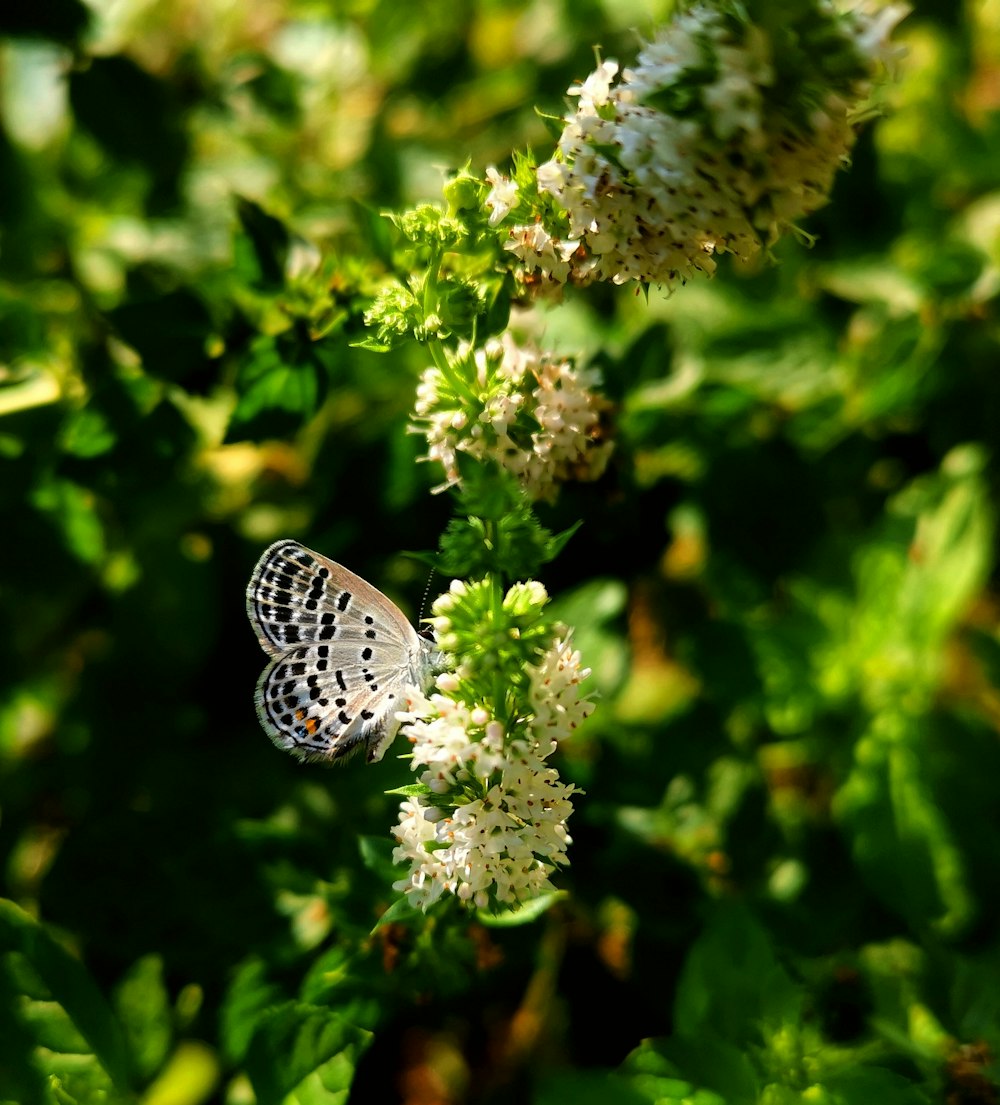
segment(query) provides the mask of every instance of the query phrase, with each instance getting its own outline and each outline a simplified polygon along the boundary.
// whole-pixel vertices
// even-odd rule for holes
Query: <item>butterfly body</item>
[[[292,540],[273,543],[258,560],[247,589],[247,612],[262,647],[272,659],[258,681],[255,700],[259,721],[274,743],[304,761],[336,762],[363,750],[369,763],[380,759],[399,729],[396,712],[407,707],[407,691],[427,689],[440,658],[432,642],[420,637],[398,607],[382,593],[349,570]]]

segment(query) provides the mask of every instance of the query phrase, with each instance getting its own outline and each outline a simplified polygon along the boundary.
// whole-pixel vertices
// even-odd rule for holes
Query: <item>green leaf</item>
[[[392,224],[385,214],[366,203],[350,197],[357,224],[365,239],[365,243],[369,248],[374,258],[386,269],[392,269],[394,256],[393,247],[395,235]]]
[[[392,344],[378,340],[374,335],[368,336],[361,340],[352,342],[350,344],[352,348],[357,348],[376,353],[385,353],[391,351],[394,347]]]
[[[857,743],[854,766],[834,800],[834,812],[848,834],[857,865],[883,903],[918,925],[929,921],[943,934],[953,934],[970,922],[974,908],[962,855],[930,784],[923,752],[927,734],[925,721],[884,711]]]
[[[485,909],[477,911],[476,917],[485,927],[502,928],[514,927],[533,922],[545,913],[558,901],[567,897],[566,891],[552,891],[540,895],[517,908],[493,913]]]
[[[610,695],[616,692],[629,674],[629,650],[625,640],[624,617],[629,592],[621,580],[608,578],[594,578],[573,589],[558,595],[550,605],[550,616],[571,628],[573,647],[579,649],[586,665],[593,672],[593,681],[584,685],[587,690],[596,685],[602,695]],[[657,680],[657,697],[663,692],[662,680]]]
[[[395,876],[397,868],[393,861],[392,855],[395,845],[391,838],[365,834],[358,837],[357,842],[359,854],[364,867],[389,881]]]
[[[412,905],[407,897],[401,894],[381,915],[371,931],[372,935],[382,927],[401,922],[412,922],[424,917],[423,913]]]
[[[140,1081],[145,1082],[162,1066],[169,1050],[173,1034],[169,999],[163,980],[163,963],[160,955],[147,955],[133,965],[118,985],[115,994],[115,1006],[128,1046],[133,1070]]]
[[[250,959],[240,965],[230,983],[223,1001],[220,1016],[220,1038],[225,1055],[232,1062],[240,1063],[245,1059],[253,1034],[264,1011],[279,1004],[286,997],[281,988],[268,979],[267,965],[258,959]]]
[[[525,580],[535,575],[542,564],[554,558],[559,540],[540,524],[522,491],[510,475],[459,451],[457,462],[462,481],[457,490],[456,514],[441,537],[438,568],[443,574],[463,578],[474,578],[493,573],[510,580]]]
[[[429,786],[423,783],[411,783],[384,792],[386,795],[408,797],[417,797],[426,795],[431,793]]]
[[[47,39],[71,46],[77,43],[89,28],[92,15],[91,10],[79,0],[48,0],[43,4],[14,4],[4,5],[0,17],[0,35],[13,38]]]
[[[72,69],[69,74],[69,95],[76,120],[116,159],[141,163],[169,190],[175,186],[179,169],[184,164],[187,142],[168,84],[155,77],[125,55],[91,57],[87,66]]]
[[[209,362],[207,347],[209,337],[215,332],[212,319],[202,299],[192,291],[181,288],[158,295],[144,287],[135,297],[109,312],[107,317],[122,339],[138,352],[147,371],[166,380],[184,384],[203,374]]]
[[[235,197],[237,215],[253,256],[256,267],[250,282],[265,288],[278,288],[284,285],[290,238],[288,229],[283,222],[268,213],[259,204],[240,196]]]
[[[653,1091],[657,1105],[675,1093],[679,1105],[758,1105],[759,1080],[748,1052],[732,1044],[708,1034],[700,1037],[688,1038],[679,1036],[649,1039],[627,1057],[621,1072],[638,1088]]]
[[[12,902],[0,898],[0,951],[19,953],[48,990],[51,1001],[58,1003],[73,1029],[86,1044],[116,1089],[123,1090],[129,1085],[127,1051],[120,1026],[88,972],[80,962],[50,936],[42,926]],[[44,1013],[37,1027],[41,1031],[47,1024],[58,1030],[58,1014],[54,1010],[51,1015]]]
[[[817,1105],[869,1105],[876,1102],[880,1105],[927,1105],[927,1097],[909,1080],[889,1070],[868,1066],[846,1071],[823,1079],[821,1086],[828,1096],[816,1095]]]
[[[613,1072],[604,1070],[566,1070],[555,1073],[546,1073],[540,1078],[538,1088],[532,1098],[532,1105],[564,1105],[571,1102],[575,1105],[644,1105],[650,1105],[650,1098]]]
[[[981,472],[982,456],[977,448],[954,449],[944,460],[939,471],[910,483],[888,503],[887,517],[874,536],[855,556],[856,609],[846,623],[842,665],[852,670],[867,704],[875,714],[883,710],[914,716],[928,710],[940,679],[944,660],[943,644],[984,584],[992,559],[994,516]]]
[[[920,513],[901,591],[901,612],[917,641],[938,639],[948,632],[984,583],[991,565],[995,519],[982,473],[985,459],[979,446],[952,449],[942,462],[940,474],[930,482],[925,493],[922,481],[913,486],[911,496],[901,496],[897,507],[905,511],[908,498],[926,497],[930,500]]]
[[[580,520],[559,533],[551,536],[548,542],[547,553],[547,559],[552,560],[556,559],[562,552],[571,539],[576,534],[583,524],[583,520]]]
[[[797,1021],[803,996],[778,961],[767,933],[749,910],[741,906],[729,903],[715,906],[704,931],[692,948],[684,964],[675,997],[674,1018],[678,1035],[688,1040],[707,1037],[743,1044],[756,1040],[761,1022]],[[728,965],[725,973],[719,970],[720,962]]]
[[[156,1079],[147,1089],[142,1099],[142,1105],[204,1105],[211,1097],[218,1084],[220,1076],[220,1065],[215,1051],[200,1041],[186,1040],[180,1043]]]
[[[642,1044],[627,1056],[618,1072],[634,1089],[646,1095],[656,1105],[717,1105],[726,1105],[726,1099],[712,1091],[698,1088],[687,1078],[681,1077],[676,1064],[669,1059],[665,1053],[670,1044],[662,1040],[646,1039]],[[752,1084],[747,1092],[752,1093]]]
[[[60,437],[62,447],[65,452],[81,458],[90,458],[102,455],[115,446],[117,435],[106,416],[99,410],[94,407],[85,407],[71,414],[62,429]]]
[[[308,337],[290,331],[276,337],[264,336],[255,342],[247,359],[241,367],[237,383],[239,398],[231,419],[226,441],[255,440],[278,437],[297,429],[316,409],[325,385],[325,371],[315,358]]]
[[[49,518],[61,533],[62,540],[68,550],[79,560],[87,564],[96,565],[105,555],[105,536],[98,513],[96,498],[90,490],[68,480],[55,480],[40,482],[33,495],[34,505]]]
[[[259,1105],[342,1105],[347,1101],[358,1058],[371,1042],[371,1033],[347,1023],[336,1013],[328,1009],[299,1002],[290,1002],[262,1014],[248,1052],[246,1066]]]

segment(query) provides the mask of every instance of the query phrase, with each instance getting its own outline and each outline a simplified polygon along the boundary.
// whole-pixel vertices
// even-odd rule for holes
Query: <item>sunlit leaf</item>
[[[22,1021],[22,1033],[29,1032],[50,1052],[83,1050],[85,1063],[87,1049],[98,1065],[84,1075],[90,1085],[109,1079],[117,1091],[124,1092],[129,1083],[126,1048],[121,1029],[92,978],[83,965],[54,939],[46,930],[12,902],[0,898],[0,946],[7,954],[14,953],[22,957],[47,990],[48,1003],[39,1002],[43,994],[28,994],[29,1001],[35,1001],[34,1016],[28,1009],[29,1021]],[[73,1034],[67,1038],[64,1032],[71,1029]],[[44,1036],[53,1031],[57,1036]]]
[[[246,1066],[258,1100],[261,1104],[285,1102],[289,1105],[341,1105],[346,1102],[358,1058],[370,1043],[371,1034],[347,1023],[336,1013],[322,1007],[293,1002],[268,1011],[262,1015],[247,1055]]]

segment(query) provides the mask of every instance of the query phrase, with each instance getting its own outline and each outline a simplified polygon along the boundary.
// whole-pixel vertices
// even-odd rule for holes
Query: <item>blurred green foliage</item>
[[[774,265],[735,268],[666,299],[595,287],[545,314],[547,344],[597,358],[615,406],[616,459],[601,483],[570,491],[540,519],[556,535],[584,522],[543,576],[594,673],[601,706],[563,757],[562,774],[582,786],[564,897],[531,926],[491,927],[457,912],[378,920],[393,900],[389,790],[410,781],[401,762],[326,774],[278,755],[259,730],[250,698],[262,658],[242,614],[245,579],[268,541],[291,535],[349,565],[416,611],[426,571],[402,551],[432,549],[450,522],[456,549],[464,535],[405,428],[421,363],[411,347],[378,356],[361,349],[363,313],[395,260],[393,226],[378,214],[439,198],[444,167],[502,165],[512,150],[549,141],[533,105],[557,112],[567,86],[593,68],[592,44],[626,63],[666,5],[549,1],[349,5],[41,2],[0,12],[0,505],[7,524],[1,557],[0,830],[0,1102],[59,1103],[609,1102],[847,1105],[998,1102],[1000,1038],[1000,602],[995,557],[1000,415],[1000,17],[996,4],[917,1],[899,36],[908,51],[830,204],[807,224],[816,246],[782,242]]]

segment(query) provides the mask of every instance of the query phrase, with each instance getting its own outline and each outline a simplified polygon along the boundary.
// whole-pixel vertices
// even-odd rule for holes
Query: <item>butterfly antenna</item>
[[[436,568],[432,568],[428,576],[427,582],[424,589],[421,601],[419,612],[418,625],[423,621],[423,613],[427,606],[428,595],[430,591],[431,583],[434,577],[438,573]]]

